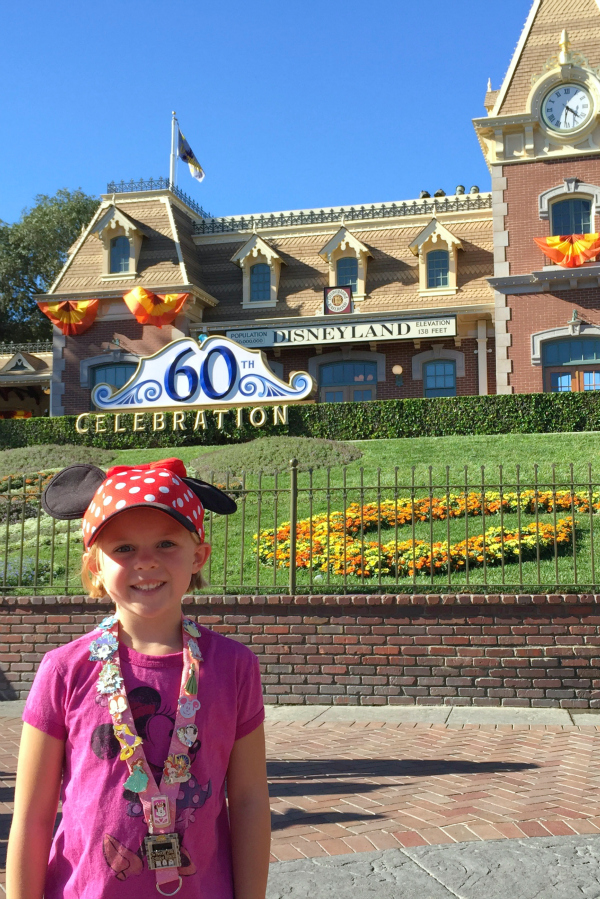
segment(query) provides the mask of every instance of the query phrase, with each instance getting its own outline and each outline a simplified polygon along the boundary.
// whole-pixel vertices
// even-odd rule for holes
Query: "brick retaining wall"
[[[405,704],[496,705],[530,707],[600,708],[600,595],[475,595],[243,596],[207,596],[185,597],[185,611],[207,626],[251,646],[261,660],[266,702],[290,704]],[[0,699],[25,698],[43,653],[88,631],[106,614],[110,603],[79,596],[0,598]]]

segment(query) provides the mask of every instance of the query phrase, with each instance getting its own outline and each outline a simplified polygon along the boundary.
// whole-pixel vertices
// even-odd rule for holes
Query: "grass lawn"
[[[560,434],[519,434],[486,436],[406,438],[402,439],[355,441],[364,454],[362,459],[348,465],[348,477],[358,478],[359,469],[364,467],[365,479],[373,482],[378,468],[388,473],[398,466],[403,482],[410,474],[413,465],[416,469],[416,479],[424,484],[429,475],[429,466],[433,466],[433,476],[437,483],[445,482],[446,466],[450,466],[450,479],[464,484],[464,467],[468,466],[470,480],[481,477],[480,466],[486,465],[486,478],[497,479],[499,466],[503,465],[505,478],[514,480],[518,464],[522,480],[534,479],[534,464],[539,464],[539,478],[552,478],[552,463],[556,464],[557,478],[569,478],[569,464],[573,463],[576,477],[588,479],[588,464],[592,465],[593,476],[600,484],[600,433],[594,432]],[[118,451],[114,464],[132,464],[157,460],[170,454],[165,448]],[[188,464],[201,453],[214,451],[215,447],[175,447],[172,454]]]

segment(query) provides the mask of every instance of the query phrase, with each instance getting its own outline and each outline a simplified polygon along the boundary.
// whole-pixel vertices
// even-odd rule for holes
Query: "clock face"
[[[580,85],[573,82],[556,86],[545,98],[542,105],[542,113],[544,122],[548,128],[561,133],[573,131],[581,127],[590,117],[592,113],[592,101],[589,93]]]

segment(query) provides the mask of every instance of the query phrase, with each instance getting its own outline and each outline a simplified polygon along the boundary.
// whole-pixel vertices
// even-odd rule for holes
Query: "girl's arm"
[[[42,899],[43,895],[49,854],[59,798],[64,751],[64,742],[24,723],[19,753],[15,797],[15,807],[8,845],[6,886],[8,899]]]
[[[251,733],[235,742],[230,758],[227,777],[227,787],[232,846],[233,872],[235,899],[265,899],[270,853],[270,809],[266,770],[264,728],[262,724]]]

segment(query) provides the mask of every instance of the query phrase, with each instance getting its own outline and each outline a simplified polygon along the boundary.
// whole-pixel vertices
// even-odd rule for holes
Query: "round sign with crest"
[[[331,314],[336,314],[351,312],[351,306],[352,292],[351,287],[347,286],[340,287],[326,288],[325,293],[325,312]]]

